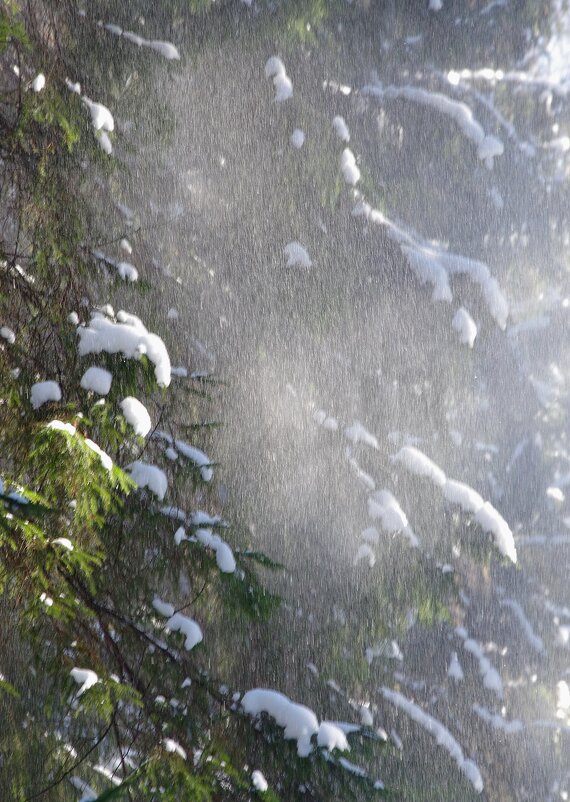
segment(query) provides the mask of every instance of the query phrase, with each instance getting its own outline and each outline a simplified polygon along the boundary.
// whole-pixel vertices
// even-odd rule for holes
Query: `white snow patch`
[[[561,680],[556,684],[557,703],[556,717],[564,719],[570,714],[570,687],[565,680]]]
[[[447,672],[447,676],[453,679],[458,682],[464,680],[464,674],[460,663],[458,657],[457,652],[453,651]]]
[[[430,242],[394,223],[381,212],[373,208],[365,202],[361,201],[354,208],[352,214],[356,216],[363,216],[372,223],[385,226],[390,237],[398,243],[410,266],[421,283],[431,283],[434,288],[432,295],[432,300],[453,301],[448,278],[453,275],[465,275],[480,287],[490,313],[501,329],[505,329],[509,311],[508,304],[496,279],[492,276],[488,267],[485,263],[446,251],[443,247]]]
[[[367,544],[361,544],[358,549],[354,559],[354,563],[355,565],[363,559],[366,559],[370,568],[371,568],[375,565],[376,559],[375,555],[371,547]]]
[[[83,389],[94,392],[102,396],[109,394],[112,381],[112,374],[104,368],[93,366],[86,370],[81,379],[80,385]]]
[[[64,537],[60,537],[55,539],[51,541],[53,545],[54,544],[60,545],[64,548],[69,551],[73,551],[73,545],[69,539]]]
[[[267,61],[265,65],[265,77],[268,78],[274,77],[277,74],[285,72],[285,67],[281,59],[277,56],[271,56]]]
[[[477,150],[477,157],[492,168],[494,156],[502,155],[504,148],[503,143],[497,138],[491,135],[486,135],[484,130],[480,124],[475,118],[472,111],[465,103],[454,100],[443,94],[411,86],[393,86],[383,87],[379,84],[365,86],[361,92],[382,99],[404,99],[430,107],[451,118],[457,125],[465,137],[473,142]]]
[[[504,146],[501,140],[494,136],[490,135],[486,135],[478,147],[477,154],[479,159],[483,160],[490,169],[492,169],[493,163],[493,157],[499,156],[504,153]]]
[[[327,415],[326,410],[318,409],[313,413],[313,417],[317,424],[321,426],[325,429],[329,431],[337,431],[339,427],[338,421],[334,417]]]
[[[501,606],[510,608],[520,625],[530,646],[536,651],[542,655],[545,651],[544,643],[541,638],[536,634],[521,605],[516,601],[512,599],[505,599],[500,602]]]
[[[336,727],[342,731],[345,735],[349,735],[361,731],[361,726],[351,723],[343,721],[334,720],[327,723],[331,723]],[[354,707],[354,706],[351,702],[351,706]]]
[[[169,42],[157,40],[145,40],[142,45],[155,51],[168,60],[180,60],[180,54],[176,46]]]
[[[407,517],[394,496],[388,490],[385,489],[374,492],[368,499],[368,516],[374,520],[380,520],[382,527],[387,533],[392,534],[400,532],[408,538],[411,547],[415,548],[419,547],[419,540],[409,525]]]
[[[366,429],[361,422],[355,420],[351,426],[344,429],[344,435],[355,445],[361,442],[377,450],[379,449],[378,439]]]
[[[211,529],[201,528],[196,530],[195,536],[203,545],[214,550],[216,555],[216,559],[219,569],[224,573],[233,573],[236,568],[236,562],[232,551],[228,544],[217,535],[212,533]]]
[[[76,94],[81,95],[81,86],[79,82],[71,82],[70,79],[66,78],[65,81],[66,86],[69,90],[70,91]]]
[[[116,264],[117,271],[120,277],[124,280],[130,282],[136,282],[139,276],[138,271],[131,263],[125,261],[121,261]]]
[[[172,617],[174,615],[175,609],[173,605],[169,603],[162,601],[159,597],[155,597],[152,602],[152,605],[157,612],[161,615],[168,618]]]
[[[102,131],[112,132],[114,129],[114,119],[109,109],[103,104],[91,101],[87,96],[83,96],[82,101],[90,112],[92,125],[96,131],[104,130]]]
[[[159,512],[167,517],[172,519],[181,521],[185,521],[187,516],[185,511],[177,507],[171,506],[166,506],[160,508]]]
[[[403,464],[408,471],[416,475],[429,478],[435,484],[442,489],[446,482],[446,478],[445,474],[441,468],[421,451],[413,446],[404,446],[392,459],[396,462]]]
[[[361,532],[361,538],[367,542],[373,545],[378,545],[379,541],[379,535],[378,530],[374,527],[369,527]]]
[[[126,467],[125,471],[129,472],[132,479],[139,488],[147,488],[153,492],[162,501],[168,488],[168,481],[165,473],[157,467],[141,461],[135,461]]]
[[[450,302],[452,301],[452,296],[451,289],[449,285],[449,275],[445,268],[437,259],[434,251],[428,246],[419,245],[415,248],[405,244],[401,244],[401,249],[413,271],[422,285],[427,283],[433,285],[432,300]]]
[[[456,634],[463,639],[463,645],[466,651],[470,652],[476,659],[479,664],[479,671],[482,677],[484,686],[496,694],[498,698],[503,698],[503,684],[500,676],[484,653],[482,646],[476,641],[468,637],[466,631],[462,628],[456,628]]]
[[[360,179],[361,175],[360,171],[356,163],[355,157],[353,153],[349,148],[345,148],[341,156],[340,163],[342,173],[346,183],[354,187]]]
[[[196,447],[192,446],[181,440],[175,440],[174,445],[178,452],[187,459],[193,462],[199,467],[202,478],[205,482],[209,482],[213,475],[212,461],[207,454]]]
[[[293,147],[300,149],[303,145],[305,141],[305,134],[302,129],[297,128],[293,130],[293,131],[290,137],[290,141]]]
[[[333,417],[327,416],[322,425],[325,430],[332,431],[338,431],[339,425],[337,420]]]
[[[14,344],[16,339],[14,331],[10,328],[6,326],[0,327],[0,336],[4,339],[10,344]]]
[[[286,72],[285,67],[281,59],[276,56],[272,56],[267,61],[265,67],[265,74],[266,78],[273,78],[273,83],[276,91],[275,98],[275,102],[283,102],[292,97],[293,91],[293,86],[291,81]]]
[[[170,42],[158,40],[149,40],[131,31],[123,31],[118,25],[110,24],[103,26],[110,32],[117,36],[121,36],[139,47],[145,47],[153,50],[168,60],[180,60],[180,54],[178,48]]]
[[[478,493],[467,485],[456,481],[447,479],[442,469],[417,448],[406,445],[393,457],[394,461],[402,463],[411,473],[421,476],[427,476],[440,488],[444,497],[449,501],[460,504],[463,510],[474,514],[474,519],[484,531],[493,535],[495,544],[501,553],[513,562],[517,563],[517,557],[513,534],[508,524],[496,509],[488,502],[484,501]]]
[[[188,518],[191,525],[196,526],[222,526],[226,527],[229,525],[218,515],[212,515],[202,510],[195,510],[189,514]]]
[[[345,733],[333,722],[323,721],[319,727],[317,735],[317,742],[318,746],[323,747],[329,750],[338,749],[341,751],[346,751],[350,749]]]
[[[33,409],[37,410],[44,404],[52,401],[57,402],[61,401],[62,395],[60,385],[54,381],[44,381],[33,384],[31,388],[31,401]]]
[[[185,637],[185,646],[186,650],[190,651],[199,643],[203,640],[203,634],[199,625],[192,619],[176,611],[166,622],[166,628],[171,631],[180,631]]]
[[[282,102],[292,97],[293,91],[293,86],[289,77],[284,73],[280,73],[273,78],[273,82],[276,90],[275,101],[278,102]]]
[[[144,437],[149,433],[152,428],[151,420],[148,412],[146,408],[139,400],[134,397],[128,396],[119,403],[123,414],[126,420],[133,428],[136,434]]]
[[[288,697],[274,690],[262,689],[253,689],[244,694],[241,704],[246,713],[256,717],[266,713],[273,718],[279,726],[284,728],[284,738],[297,741],[297,752],[300,757],[307,757],[312,751],[311,739],[313,735],[317,735],[320,729],[318,720],[314,712],[305,706],[292,702]]]
[[[459,333],[460,342],[467,345],[472,349],[477,333],[477,327],[473,319],[469,313],[464,307],[460,307],[455,314],[452,321],[452,327]]]
[[[483,789],[483,781],[478,767],[474,762],[466,758],[460,745],[448,729],[439,721],[425,712],[417,705],[398,692],[382,687],[381,692],[384,698],[403,711],[427,731],[436,741],[438,745],[445,749],[454,760],[462,772],[472,784],[476,791],[480,793]]]
[[[31,85],[34,92],[38,93],[42,91],[45,87],[46,81],[44,74],[40,72],[36,76],[33,80]]]
[[[342,141],[348,143],[350,140],[350,132],[348,127],[343,117],[338,115],[334,117],[332,122],[333,128],[338,138]]]
[[[165,738],[163,742],[164,747],[166,751],[170,753],[174,753],[180,756],[183,760],[187,760],[187,753],[180,744],[176,741],[170,738]]]
[[[515,720],[507,721],[502,716],[497,713],[493,713],[487,709],[475,703],[472,708],[475,713],[483,720],[492,725],[493,728],[500,730],[508,734],[520,733],[525,728],[521,720]]]
[[[297,266],[308,269],[312,266],[312,262],[308,253],[304,246],[300,243],[296,241],[292,241],[285,246],[284,253],[287,259],[287,267],[292,267]]]
[[[365,650],[365,658],[370,666],[375,658],[379,657],[396,660],[402,663],[403,659],[403,655],[397,642],[394,640],[385,639],[376,646],[374,647],[367,647]]]
[[[112,143],[106,131],[96,131],[96,138],[101,149],[107,155],[111,155],[113,151]]]
[[[75,667],[70,672],[71,676],[77,684],[81,686],[77,694],[79,696],[98,682],[98,676],[94,670]]]
[[[447,479],[442,489],[443,497],[451,503],[460,505],[464,511],[475,514],[484,506],[484,500],[473,488],[466,484],[451,479]]]
[[[496,509],[489,502],[485,502],[483,506],[477,512],[474,517],[475,521],[480,525],[483,530],[493,535],[497,547],[502,554],[514,563],[517,563],[517,556],[516,549],[512,532],[508,524]]]
[[[496,186],[493,186],[488,193],[495,208],[499,213],[504,207],[504,201],[502,196],[499,190]]]
[[[146,40],[141,36],[131,31],[123,31],[123,38],[124,38],[131,42],[139,47],[143,47],[146,42]]]
[[[45,427],[48,429],[52,429],[58,431],[62,431],[70,435],[70,436],[74,436],[76,432],[76,427],[71,424],[67,422],[63,422],[59,420],[53,420]]]
[[[139,358],[144,353],[155,366],[155,375],[159,386],[167,387],[171,380],[171,368],[169,356],[163,341],[155,334],[149,332],[138,318],[123,311],[118,311],[116,323],[97,313],[93,315],[89,324],[78,328],[79,343],[78,350],[81,357],[93,353],[121,353],[127,358]]]
[[[263,793],[268,790],[268,784],[264,776],[260,770],[254,770],[252,773],[252,783],[255,789],[260,792]]]
[[[179,544],[185,540],[188,540],[184,527],[179,527],[176,531],[174,535],[175,544],[178,546]]]
[[[558,504],[562,504],[565,500],[565,495],[563,491],[559,487],[553,486],[549,486],[546,491],[546,496],[553,501]]]
[[[111,471],[113,466],[112,458],[102,450],[99,445],[89,438],[84,438],[84,444],[99,457],[102,465],[106,470]]]
[[[338,762],[345,770],[354,775],[363,778],[367,778],[368,776],[367,772],[363,768],[352,762],[343,757],[339,757]]]
[[[374,491],[376,488],[376,484],[373,478],[361,468],[356,459],[352,457],[348,457],[348,462],[352,469],[357,480],[362,484],[370,491]],[[336,424],[335,419],[327,418],[323,424],[323,428],[332,428],[326,425],[332,420]],[[338,424],[337,424],[334,430],[338,429]]]

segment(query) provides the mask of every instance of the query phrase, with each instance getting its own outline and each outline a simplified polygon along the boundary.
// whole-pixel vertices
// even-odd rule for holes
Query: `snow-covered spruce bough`
[[[213,679],[212,664],[231,673],[243,620],[267,617],[277,601],[261,587],[250,565],[256,555],[232,548],[233,533],[218,515],[197,510],[196,488],[206,500],[215,466],[201,444],[186,442],[171,419],[173,377],[183,379],[186,369],[172,368],[166,343],[135,314],[82,299],[102,294],[108,266],[115,280],[135,284],[141,268],[123,260],[124,253],[138,263],[137,243],[126,240],[128,226],[117,226],[117,254],[107,245],[104,254],[96,242],[87,247],[73,227],[83,200],[62,168],[62,150],[80,175],[89,159],[96,159],[91,138],[81,138],[87,117],[106,158],[113,155],[111,136],[116,136],[113,105],[93,80],[90,89],[96,103],[80,91],[86,75],[66,76],[56,54],[38,43],[36,58],[45,57],[43,82],[32,61],[21,64],[21,84],[34,76],[33,94],[23,94],[25,110],[52,102],[69,115],[70,142],[63,142],[47,116],[37,128],[17,118],[19,143],[27,139],[45,158],[40,173],[13,148],[16,221],[30,244],[26,257],[2,247],[2,279],[11,290],[3,307],[0,426],[1,457],[0,508],[0,562],[3,613],[19,640],[6,642],[0,668],[4,738],[10,740],[9,790],[0,782],[0,798],[31,798],[48,794],[87,800],[130,793],[141,800],[154,798],[158,787],[173,798],[249,799],[253,791],[275,800],[289,770],[290,756],[277,745],[290,738],[298,743],[298,777],[326,789],[332,769],[350,785],[364,782],[381,792],[382,783],[340,754],[361,734],[361,726],[320,721],[314,712],[272,690],[251,690],[241,698]],[[136,39],[108,24],[106,32],[175,60],[170,43]],[[37,218],[31,219],[17,187],[35,192]],[[288,93],[289,79],[279,68],[274,78],[279,101]],[[107,220],[100,223],[108,241]]]

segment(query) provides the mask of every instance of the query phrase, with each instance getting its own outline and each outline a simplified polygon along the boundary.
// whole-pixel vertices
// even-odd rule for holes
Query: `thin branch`
[[[58,785],[68,776],[80,766],[87,758],[105,739],[114,724],[115,716],[114,710],[111,719],[109,723],[91,747],[79,758],[73,763],[71,767],[64,772],[55,780],[45,787],[40,791],[25,798],[24,802],[30,802],[35,799],[39,798]]]

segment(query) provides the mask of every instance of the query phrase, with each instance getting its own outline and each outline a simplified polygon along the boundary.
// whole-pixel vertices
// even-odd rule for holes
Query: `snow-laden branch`
[[[473,710],[479,718],[491,725],[495,729],[500,730],[508,734],[520,733],[524,728],[522,721],[515,719],[509,721],[505,720],[502,716],[496,713],[493,713],[487,709],[477,704],[473,704]]]
[[[353,216],[364,216],[367,221],[385,227],[390,238],[397,242],[411,269],[422,284],[431,284],[433,288],[432,299],[436,301],[445,301],[450,303],[453,299],[450,283],[450,277],[456,275],[464,275],[480,287],[490,313],[501,329],[505,330],[509,311],[508,303],[497,281],[491,274],[488,266],[484,263],[446,250],[441,246],[428,241],[391,221],[380,211],[372,208],[366,201],[360,201],[353,210]]]
[[[203,640],[203,634],[201,629],[197,622],[179,612],[176,612],[174,606],[169,603],[163,601],[159,598],[155,597],[152,603],[153,607],[159,614],[168,619],[165,626],[168,631],[180,631],[185,637],[185,649],[190,651],[199,643]]]
[[[134,44],[139,47],[144,47],[152,50],[168,60],[180,60],[180,54],[178,48],[173,44],[169,42],[160,40],[149,40],[131,31],[125,31],[120,26],[113,23],[108,23],[103,26],[105,30],[114,35],[122,38]]]
[[[503,698],[503,686],[502,679],[485,654],[481,645],[473,639],[468,637],[468,633],[466,629],[462,627],[458,627],[455,631],[458,636],[463,640],[463,645],[466,651],[470,652],[478,662],[479,666],[479,671],[483,681],[483,685],[488,689],[492,691],[501,699]]]
[[[411,528],[406,515],[395,498],[388,490],[384,489],[371,494],[368,499],[368,511],[369,517],[373,520],[379,520],[383,529],[389,534],[402,533],[408,540],[411,547],[415,548],[419,547],[419,540]]]
[[[496,545],[500,552],[514,563],[517,563],[517,553],[512,532],[508,524],[490,502],[486,501],[470,486],[452,479],[448,479],[442,469],[421,451],[413,446],[404,446],[393,458],[394,462],[401,464],[411,473],[420,476],[429,478],[441,491],[445,499],[451,503],[457,504],[466,512],[474,515],[474,519],[484,531],[492,534]]]
[[[467,777],[477,792],[481,792],[483,788],[483,781],[478,767],[474,761],[466,758],[460,745],[448,729],[439,721],[425,712],[417,705],[398,692],[382,687],[381,692],[385,699],[400,709],[421,726],[436,740],[437,744],[441,746],[447,751],[457,764],[461,772]]]
[[[545,654],[545,648],[542,639],[536,634],[521,605],[516,601],[512,599],[505,599],[501,601],[501,606],[506,607],[510,609],[521,626],[527,641],[535,651],[541,654]]]
[[[267,79],[272,78],[275,89],[275,102],[282,102],[292,97],[293,93],[293,85],[289,77],[286,72],[285,67],[281,59],[276,56],[272,56],[267,61],[265,67],[265,75]]]
[[[482,126],[475,118],[471,109],[464,103],[454,100],[446,95],[411,86],[393,86],[383,87],[380,83],[372,85],[367,85],[362,89],[362,93],[382,99],[403,99],[433,108],[454,121],[466,138],[473,142],[477,150],[477,155],[491,170],[493,166],[493,158],[503,154],[504,146],[500,139],[490,134],[486,134]]]
[[[255,717],[265,713],[274,719],[278,725],[284,729],[284,738],[297,741],[297,752],[300,757],[307,757],[313,750],[311,739],[316,735],[318,746],[331,750],[336,748],[342,751],[348,750],[349,746],[344,733],[335,723],[324,721],[320,724],[315,714],[310,708],[293,702],[285,695],[271,689],[254,689],[245,693],[241,702],[243,708],[246,713]]]
[[[171,379],[171,368],[170,359],[166,348],[162,340],[159,336],[148,331],[140,319],[135,316],[120,310],[117,314],[117,323],[99,313],[94,313],[88,325],[78,327],[77,331],[79,339],[78,349],[80,356],[96,353],[106,352],[111,354],[122,353],[125,358],[139,358],[144,354],[154,364],[157,383],[161,386],[165,387],[169,386]]]

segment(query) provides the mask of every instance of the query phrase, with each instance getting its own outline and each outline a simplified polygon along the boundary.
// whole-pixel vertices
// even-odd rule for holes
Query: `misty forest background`
[[[17,802],[255,800],[553,801],[570,794],[569,387],[570,11],[565,0],[288,0],[130,0],[3,0],[0,11],[0,801]]]

